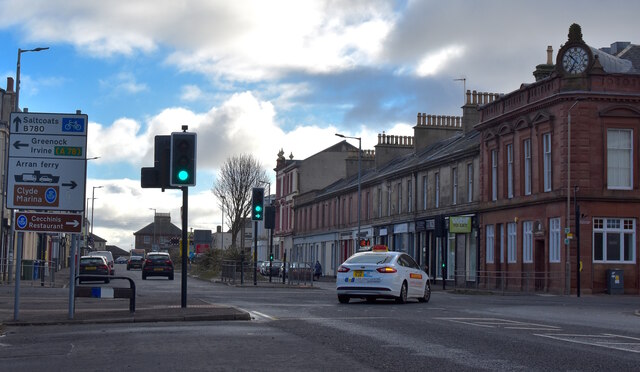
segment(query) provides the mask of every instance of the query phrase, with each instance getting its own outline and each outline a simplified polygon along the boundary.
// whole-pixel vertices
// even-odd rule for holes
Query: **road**
[[[0,365],[9,370],[110,370],[121,368],[148,371],[205,370],[443,370],[613,370],[626,371],[637,370],[640,360],[640,317],[635,314],[640,304],[637,296],[584,296],[580,298],[557,296],[510,296],[464,295],[435,291],[427,305],[413,301],[401,306],[389,300],[371,304],[356,299],[346,305],[338,304],[333,283],[318,283],[313,289],[256,287],[252,286],[236,287],[189,279],[188,296],[208,303],[233,305],[252,313],[253,321],[48,326],[40,327],[9,327],[0,339]],[[127,271],[119,267],[117,273],[135,277],[139,296],[162,296],[172,303],[180,302],[180,276],[172,282],[160,277],[141,280],[139,271]]]

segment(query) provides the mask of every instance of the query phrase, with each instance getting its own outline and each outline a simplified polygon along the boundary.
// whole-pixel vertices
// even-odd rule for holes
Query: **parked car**
[[[79,261],[79,278],[78,280],[80,284],[84,281],[103,281],[106,283],[110,282],[109,276],[110,270],[106,259],[102,256],[82,256]]]
[[[289,278],[292,280],[307,280],[311,281],[313,278],[313,270],[312,266],[308,263],[304,262],[293,262],[285,266],[281,266],[279,277],[285,276],[285,278]]]
[[[144,261],[142,268],[142,279],[146,280],[148,276],[167,276],[169,280],[174,280],[174,265],[168,253],[160,252],[153,252],[149,253]]]
[[[416,298],[421,302],[429,302],[431,290],[428,274],[422,270],[412,257],[402,252],[389,252],[385,246],[374,246],[372,251],[356,253],[347,259],[337,270],[336,285],[338,299],[340,303],[348,303],[351,298],[363,298],[372,303],[377,298],[389,298],[394,299],[399,303],[405,303],[409,297]]]
[[[128,260],[125,256],[121,256],[117,258],[116,257],[115,262],[117,264],[124,264],[128,262]]]
[[[110,275],[115,275],[114,260],[112,253],[109,251],[93,251],[88,254],[88,256],[101,256],[105,258],[107,262],[110,269]]]
[[[281,261],[275,260],[272,262],[271,269],[271,276],[280,276],[280,271],[283,264],[283,262]],[[265,276],[269,276],[269,264],[267,261]]]
[[[139,256],[131,256],[128,261],[127,264],[127,270],[130,270],[134,268],[141,269],[142,269],[143,264],[144,260],[143,257]]]

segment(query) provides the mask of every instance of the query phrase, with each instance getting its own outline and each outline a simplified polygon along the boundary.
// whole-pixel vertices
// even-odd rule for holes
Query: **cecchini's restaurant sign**
[[[449,219],[449,233],[471,233],[471,217],[465,216],[450,216]]]

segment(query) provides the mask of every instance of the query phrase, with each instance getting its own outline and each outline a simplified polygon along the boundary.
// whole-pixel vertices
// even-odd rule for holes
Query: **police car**
[[[385,245],[376,245],[369,251],[356,253],[349,258],[338,268],[336,284],[338,299],[340,303],[348,303],[351,298],[363,298],[372,303],[378,298],[387,298],[394,299],[399,303],[405,303],[408,298],[416,298],[421,302],[429,302],[431,291],[429,278],[426,272],[422,270],[412,257],[405,253],[389,251]]]

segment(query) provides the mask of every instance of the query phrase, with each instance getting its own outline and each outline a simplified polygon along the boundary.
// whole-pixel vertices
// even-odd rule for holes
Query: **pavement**
[[[212,321],[231,320],[251,320],[248,312],[229,306],[211,304],[195,300],[188,300],[186,308],[181,307],[180,301],[136,296],[135,312],[130,312],[130,300],[125,298],[75,298],[73,313],[69,309],[69,268],[56,272],[54,282],[48,287],[29,286],[25,285],[20,287],[19,305],[17,315],[15,309],[15,284],[8,284],[0,285],[0,330],[3,325],[10,326],[73,324],[133,323],[142,322]]]

